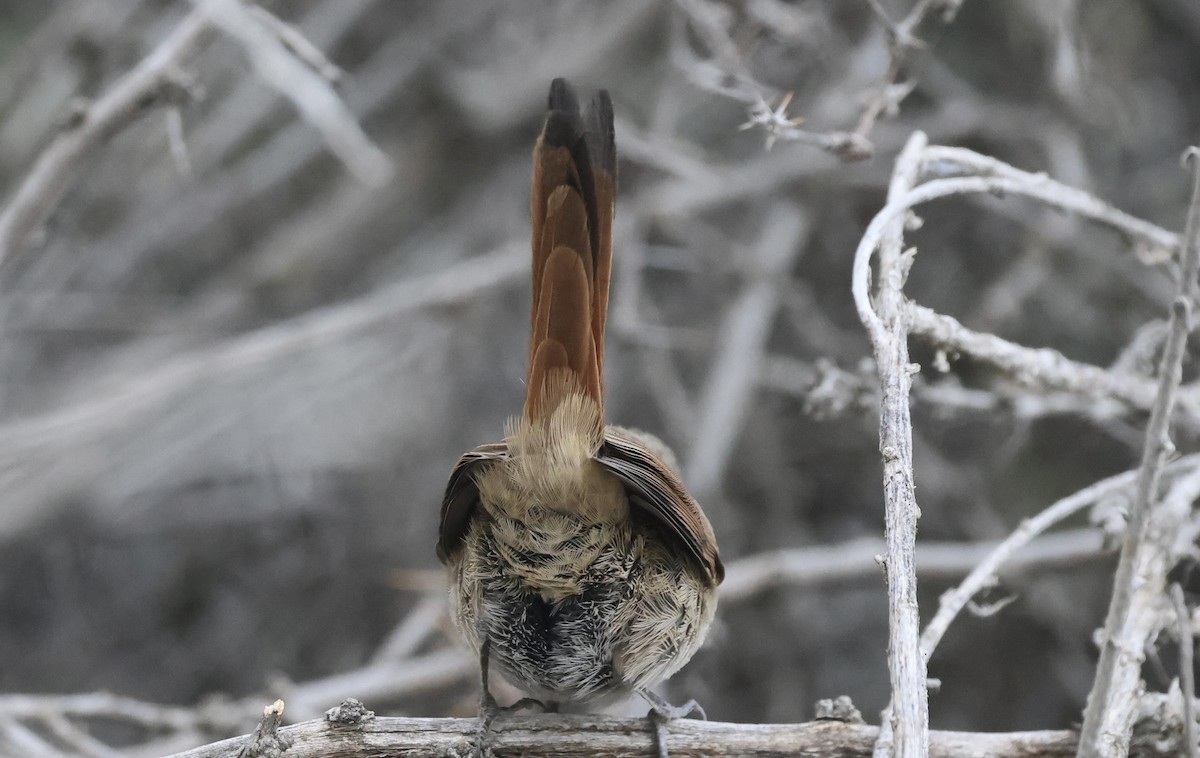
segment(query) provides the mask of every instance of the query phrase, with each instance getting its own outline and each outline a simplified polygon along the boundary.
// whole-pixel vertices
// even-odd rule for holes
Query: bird
[[[479,656],[483,689],[480,709],[483,739],[497,713],[524,706],[600,708],[638,693],[651,704],[650,716],[658,726],[659,753],[665,753],[663,724],[697,708],[694,701],[674,707],[650,689],[685,665],[702,644],[711,625],[724,572],[712,525],[682,482],[667,446],[650,434],[605,422],[603,369],[616,195],[616,154],[612,99],[601,89],[583,110],[571,86],[561,77],[551,83],[544,125],[534,147],[531,198],[532,236],[532,303],[525,396],[521,412],[506,423],[502,441],[481,445],[462,455],[452,470],[441,507],[437,554],[449,574],[451,616],[470,650]],[[489,665],[530,697],[504,709],[498,706],[488,687]]]

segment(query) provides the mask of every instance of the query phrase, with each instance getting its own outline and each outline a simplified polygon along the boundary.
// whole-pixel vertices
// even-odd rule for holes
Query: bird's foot
[[[524,710],[537,710],[546,713],[549,709],[546,704],[539,700],[529,697],[523,698],[508,706],[500,706],[490,692],[485,690],[481,699],[479,715],[480,723],[476,740],[476,758],[485,758],[491,754],[490,739],[494,721],[499,716],[513,713]]]
[[[668,725],[671,721],[684,718],[693,713],[697,713],[702,720],[708,720],[704,710],[696,700],[692,699],[681,705],[677,706],[671,704],[655,693],[647,689],[642,689],[637,692],[652,706],[647,716],[655,735],[658,758],[668,758],[667,742],[668,734]]]

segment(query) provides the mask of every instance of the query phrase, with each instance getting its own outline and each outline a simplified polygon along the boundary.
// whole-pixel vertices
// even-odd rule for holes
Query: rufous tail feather
[[[531,195],[532,235],[532,308],[528,374],[524,416],[532,422],[548,421],[567,393],[583,393],[595,402],[597,429],[603,429],[603,350],[611,265],[615,186],[615,152],[612,107],[608,94],[602,90],[582,115],[575,95],[565,80],[557,79],[551,85],[548,116],[534,151],[534,169]]]

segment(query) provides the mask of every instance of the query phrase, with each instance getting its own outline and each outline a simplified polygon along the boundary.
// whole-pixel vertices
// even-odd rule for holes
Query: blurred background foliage
[[[287,101],[257,78],[237,44],[219,34],[185,68],[203,93],[181,109],[189,172],[171,157],[163,111],[152,111],[95,153],[58,209],[0,276],[0,691],[52,693],[103,690],[184,705],[218,692],[239,697],[361,666],[439,576],[433,549],[441,491],[458,453],[497,436],[521,401],[526,332],[529,156],[551,77],[567,76],[584,92],[606,86],[616,102],[621,176],[607,383],[611,421],[643,427],[670,442],[715,527],[727,562],[768,549],[837,544],[882,532],[882,495],[870,350],[849,296],[851,255],[866,224],[883,203],[891,162],[912,130],[1059,178],[1152,222],[1181,230],[1188,189],[1177,159],[1200,129],[1200,6],[1186,0],[965,2],[951,23],[931,14],[899,76],[914,90],[870,131],[874,157],[850,164],[816,148],[739,130],[756,93],[773,103],[794,91],[790,109],[813,132],[852,130],[889,68],[889,36],[867,2],[823,0],[538,1],[416,0],[300,0],[267,4],[345,69],[339,92],[394,163],[394,179],[378,189],[356,181]],[[979,330],[1104,366],[1119,360],[1144,325],[1163,317],[1173,289],[1168,277],[1113,235],[1016,198],[953,199],[924,209],[909,296]],[[913,410],[921,540],[972,541],[998,538],[1053,500],[1138,462],[1143,416],[1075,407],[1020,415],[1013,401],[1027,391],[964,359],[939,372],[933,351],[914,341],[922,386],[978,390],[998,403],[919,403]],[[778,588],[723,607],[709,645],[667,688],[676,701],[695,696],[718,721],[790,721],[809,718],[814,699],[848,693],[871,720],[888,699],[883,579],[867,577],[814,588]],[[930,701],[934,727],[978,730],[1065,727],[1080,718],[1114,561],[1102,558],[1012,579],[996,593],[1017,596],[998,616],[961,618],[929,665],[943,687]],[[177,25],[190,6],[161,0],[0,0],[0,197],[8,198],[79,99],[97,97]],[[367,702],[379,712],[420,715],[475,712],[470,672],[392,702]],[[717,393],[714,378],[747,337],[738,314],[767,296],[771,308],[737,393]],[[921,583],[922,615],[931,614],[948,578]],[[448,625],[424,649],[455,644]],[[705,445],[696,432],[716,429],[722,443]],[[897,19],[910,2],[881,3]]]

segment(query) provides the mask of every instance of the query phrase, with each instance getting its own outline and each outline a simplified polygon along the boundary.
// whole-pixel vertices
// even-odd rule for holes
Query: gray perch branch
[[[879,729],[873,726],[831,720],[794,724],[740,724],[686,720],[671,723],[668,748],[673,758],[818,755],[839,758],[870,757]],[[291,742],[287,758],[363,758],[390,755],[417,758],[470,754],[479,724],[475,719],[367,718],[350,724],[313,720],[280,729],[280,737]],[[493,732],[492,746],[496,755],[590,757],[654,755],[654,738],[644,719],[554,715],[501,718]],[[1075,754],[1078,735],[1071,730],[1006,733],[930,732],[930,758],[1065,758]],[[243,736],[200,747],[168,758],[234,758],[249,739]],[[1143,758],[1174,755],[1175,746],[1155,745],[1151,738],[1136,743],[1132,755]]]

